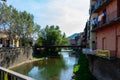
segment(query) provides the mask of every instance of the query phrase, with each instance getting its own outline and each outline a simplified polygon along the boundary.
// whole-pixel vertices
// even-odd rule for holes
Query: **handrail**
[[[92,31],[95,31],[98,30],[100,28],[110,24],[119,20],[120,17],[118,15],[117,13],[119,11],[116,10],[111,12],[111,13],[108,14],[107,12],[106,16],[103,17],[104,19],[102,19],[103,20],[97,23],[97,24],[92,28]],[[106,17],[105,19],[104,17]]]
[[[0,80],[34,80],[34,79],[27,76],[21,74],[7,69],[2,67],[0,67]]]
[[[109,22],[113,21],[119,17],[117,14],[117,10],[114,11],[106,15],[106,18],[103,22],[103,19],[100,23],[99,21],[98,27],[100,27],[107,23],[111,23]]]
[[[110,1],[113,1],[111,0],[99,0],[92,6],[91,7],[89,12],[90,14],[95,12],[99,10],[100,8],[101,7],[108,4]]]

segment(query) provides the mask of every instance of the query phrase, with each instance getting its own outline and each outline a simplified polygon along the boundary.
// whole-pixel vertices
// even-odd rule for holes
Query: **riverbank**
[[[8,67],[8,69],[12,69],[19,66],[29,63],[42,60],[46,58],[32,58],[34,59],[27,60],[18,64],[17,64],[13,66]]]
[[[77,52],[79,53],[79,57],[78,62],[74,67],[73,73],[75,74],[72,76],[73,79],[78,80],[97,80],[92,74],[89,69],[89,62],[87,58],[86,59],[86,55],[84,55],[81,51]],[[87,76],[87,77],[86,78],[86,76]]]

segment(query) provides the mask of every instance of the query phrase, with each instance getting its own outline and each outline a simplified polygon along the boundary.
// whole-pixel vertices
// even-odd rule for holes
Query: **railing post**
[[[4,80],[8,80],[8,73],[6,72],[4,72]]]
[[[0,80],[3,80],[4,78],[3,70],[2,72],[0,69]]]

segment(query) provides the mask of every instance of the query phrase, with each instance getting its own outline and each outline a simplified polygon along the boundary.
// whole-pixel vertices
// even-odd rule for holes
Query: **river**
[[[46,58],[46,59],[34,62],[25,64],[20,66],[13,69],[11,69],[19,73],[26,75],[35,79],[36,80],[71,80],[73,69],[74,64],[76,64],[77,60],[78,59],[74,57],[76,56],[69,56],[69,53],[71,52],[67,52],[63,51],[65,52],[61,52],[62,57],[58,58]]]

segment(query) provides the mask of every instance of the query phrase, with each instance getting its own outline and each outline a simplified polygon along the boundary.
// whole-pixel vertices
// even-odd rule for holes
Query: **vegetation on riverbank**
[[[75,75],[74,74],[75,80],[97,80],[91,73],[89,69],[89,63],[85,55],[83,53],[82,55],[82,51],[79,55],[79,57],[78,64],[74,67],[74,71],[73,71]]]
[[[47,26],[43,29],[41,31],[39,35],[38,34],[38,38],[36,42],[35,47],[43,46],[47,46],[42,48],[41,47],[38,51],[37,49],[38,53],[37,52],[38,56],[45,56],[43,57],[48,56],[46,57],[54,56],[58,56],[59,55],[58,52],[61,51],[61,48],[53,47],[46,47],[49,46],[58,46],[63,45],[61,46],[66,45],[68,45],[68,41],[66,37],[65,33],[62,34],[60,29],[59,26],[55,26],[54,25],[50,26]]]

